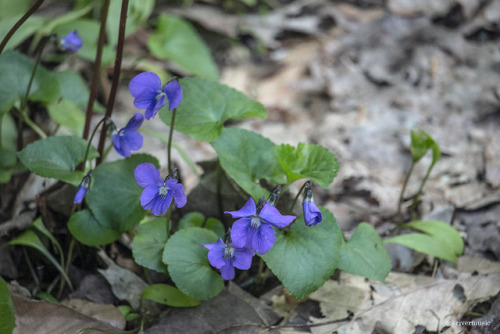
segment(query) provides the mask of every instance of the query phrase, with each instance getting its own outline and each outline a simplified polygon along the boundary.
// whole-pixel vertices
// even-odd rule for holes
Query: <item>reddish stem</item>
[[[113,111],[114,107],[121,69],[122,60],[123,56],[123,48],[125,36],[125,29],[126,25],[127,15],[129,0],[123,0],[122,3],[120,18],[119,30],[117,46],[116,58],[114,67],[112,84],[107,104],[106,112],[105,117],[110,119]],[[98,165],[101,163],[104,149],[104,145],[106,136],[106,132],[105,125],[103,124],[98,147],[99,156],[96,163]]]
[[[96,99],[99,83],[100,71],[101,69],[102,53],[106,35],[106,25],[110,2],[110,0],[105,0],[102,8],[100,30],[97,48],[96,56],[94,64],[94,69],[88,103],[86,115],[86,119],[84,128],[83,133],[83,139],[88,139],[89,134],[90,130],[90,125],[93,114],[93,106]]]
[[[0,44],[0,54],[2,53],[5,47],[10,39],[23,23],[39,8],[44,1],[45,0],[38,0],[16,23],[9,31],[4,38]]]

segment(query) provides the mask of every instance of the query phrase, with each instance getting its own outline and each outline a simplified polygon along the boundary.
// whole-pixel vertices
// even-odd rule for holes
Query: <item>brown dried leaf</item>
[[[90,317],[108,324],[114,327],[121,329],[125,329],[126,323],[125,319],[120,311],[114,305],[106,304],[99,304],[91,302],[86,300],[78,299],[71,299],[69,300],[64,300],[61,304]]]
[[[17,326],[13,334],[62,334],[75,333],[80,330],[86,328],[97,328],[103,331],[111,331],[120,332],[120,328],[115,327],[71,309],[65,306],[56,304],[46,301],[37,301],[25,298],[13,293],[11,297],[14,305]]]
[[[100,258],[104,260],[108,266],[106,270],[99,269],[99,271],[106,279],[110,285],[115,296],[119,299],[128,301],[133,308],[138,309],[140,305],[140,301],[143,290],[147,287],[147,284],[139,277],[130,271],[115,264],[106,254],[103,250],[100,250],[98,254]]]
[[[260,333],[267,326],[275,324],[279,317],[272,309],[231,282],[228,287],[215,297],[202,303],[198,306],[193,308],[179,308],[173,309],[163,316],[157,324],[145,331],[145,334],[184,333]]]
[[[500,290],[500,271],[492,273],[473,276],[469,274],[459,274],[458,279],[435,279],[431,277],[394,273],[390,273],[386,280],[386,285],[370,282],[362,278],[343,273],[339,282],[327,281],[324,286],[310,296],[319,302],[323,313],[330,319],[338,319],[346,316],[347,310],[354,312],[355,316],[351,322],[342,324],[334,324],[311,328],[312,332],[316,334],[329,333],[336,331],[340,333],[371,333],[376,326],[392,333],[413,333],[417,325],[423,326],[430,331],[441,329],[446,325],[451,325],[452,330],[458,333],[460,326],[455,322],[474,304],[496,295]],[[465,301],[456,294],[460,287],[464,290]],[[315,322],[320,322],[325,320],[311,319]]]

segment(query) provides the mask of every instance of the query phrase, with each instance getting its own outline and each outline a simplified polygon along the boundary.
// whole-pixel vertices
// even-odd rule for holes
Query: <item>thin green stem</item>
[[[26,124],[36,133],[43,139],[47,138],[47,136],[43,130],[27,116],[24,116],[23,119],[24,123]]]
[[[170,237],[171,229],[171,218],[172,208],[173,202],[169,207],[167,212],[166,221],[166,237],[167,241]]]
[[[82,165],[83,166],[82,170],[84,170],[90,149],[92,141],[99,127],[106,119],[106,117],[103,117],[95,127],[89,140],[87,146],[84,158]],[[108,130],[106,129],[102,130],[106,132]]]
[[[75,244],[75,240],[72,236],[68,252],[67,259],[65,264],[65,268],[64,269],[66,274],[68,274],[69,269],[69,265],[70,267],[72,261],[73,251]]]
[[[23,254],[25,257],[27,262],[28,268],[32,276],[36,286],[36,290],[40,284],[38,277],[35,272],[32,264],[30,260],[27,252],[25,247],[22,247]]]
[[[259,256],[259,261],[258,272],[256,277],[258,285],[259,284],[263,284],[264,282],[262,280],[262,275],[264,268],[265,264],[262,258],[260,257]]]
[[[19,114],[16,125],[17,127],[17,151],[21,151],[22,150],[24,146],[23,133],[23,120],[21,115]],[[17,156],[17,160],[19,161],[19,156]]]
[[[103,161],[107,159],[106,158],[113,147],[112,143],[111,145],[109,145],[107,149],[105,151],[103,155],[103,159],[102,159]]]
[[[397,214],[398,220],[401,220],[401,208],[405,191],[408,184],[409,180],[414,168],[415,164],[415,160],[412,160],[412,163],[409,169],[405,178],[404,182],[399,198],[398,203]]]
[[[105,0],[102,8],[100,28],[99,36],[97,46],[97,50],[95,59],[94,64],[94,68],[87,107],[85,123],[83,133],[83,139],[87,139],[90,131],[90,125],[93,114],[93,107],[97,96],[97,92],[99,84],[99,80],[101,68],[102,56],[106,35],[106,25],[110,3],[110,0]]]
[[[289,215],[291,214],[296,203],[297,202],[300,195],[304,189],[306,185],[307,182],[305,182],[299,190],[292,203],[292,204],[289,209],[287,214]]]
[[[174,124],[175,124],[176,108],[174,108],[172,112],[171,124],[170,125],[169,134],[168,147],[167,151],[168,157],[168,170],[170,174],[172,171],[171,152],[172,143]]]
[[[146,282],[150,285],[154,284],[153,283],[152,278],[151,280],[151,276],[148,269],[149,268],[143,267],[143,272]]]
[[[425,184],[430,175],[432,169],[435,163],[431,163],[422,181],[416,194],[413,199],[412,203],[410,207],[410,211],[412,214],[412,219],[415,220],[416,218],[415,209],[419,201]]]
[[[26,115],[23,112],[19,111],[18,110],[18,115],[19,119],[31,128],[39,137],[43,139],[47,138],[47,136],[43,130]]]
[[[62,256],[61,263],[62,268],[63,266],[64,275],[68,276],[67,275],[69,271],[69,267],[71,263],[72,254],[75,242],[75,240],[71,235],[71,240],[68,252],[66,262]],[[66,281],[63,279],[61,279],[61,284],[60,284],[57,296],[58,300],[59,299],[63,292],[65,285]],[[70,217],[72,217],[76,210],[77,206],[76,204],[73,204],[71,212],[69,216]],[[62,249],[61,250],[61,254],[63,254]],[[63,278],[65,277],[60,276]]]
[[[3,115],[0,115],[0,147],[1,149],[3,145],[2,136],[3,122],[5,114],[1,114]]]
[[[35,133],[43,139],[48,137],[47,136],[44,131],[38,126],[30,119],[26,110],[27,103],[29,95],[36,73],[36,71],[41,61],[41,57],[46,44],[49,38],[43,40],[41,45],[28,83],[23,100],[21,101],[21,105],[18,111],[19,113],[20,120],[30,127]],[[18,145],[19,147],[21,143],[21,149],[22,147],[22,137],[20,140],[18,136]],[[22,126],[18,126],[20,131],[18,135],[19,136],[22,136]]]
[[[299,197],[303,191],[305,189],[306,185],[309,181],[306,181],[299,190],[292,203],[292,204],[289,209],[287,214],[289,215],[292,214],[294,207]],[[286,235],[290,229],[297,219],[294,220],[294,221],[287,226],[282,229],[283,233]]]
[[[113,76],[111,88],[106,108],[106,117],[111,118],[114,108],[120,75],[123,55],[123,50],[125,35],[125,29],[126,25],[127,15],[129,0],[122,0],[119,27],[117,47],[115,64],[113,72]],[[97,166],[102,162],[102,157],[104,149],[105,135],[101,132],[98,148],[99,156],[97,159]]]
[[[268,277],[270,272],[270,268],[266,266],[266,268],[263,274],[262,280],[262,284],[266,284],[265,283]]]
[[[171,141],[172,145],[173,148],[178,152],[181,157],[189,166],[193,172],[197,177],[200,181],[201,176],[200,172],[197,169],[196,165],[189,157],[185,150],[177,144],[175,142]],[[152,130],[153,129],[141,128],[140,132],[152,135],[159,139],[163,142],[167,144],[169,143],[168,137],[156,131]]]
[[[50,284],[45,290],[48,294],[52,294],[52,291],[57,284],[61,279],[61,276],[56,276],[52,282]]]
[[[266,265],[264,261],[260,256],[259,258],[259,263],[258,272],[256,277],[256,281],[257,283],[262,285],[265,284],[266,281],[269,275],[270,271],[269,267],[267,266]]]
[[[8,32],[0,44],[0,54],[2,53],[7,44],[10,39],[23,23],[39,8],[44,1],[45,0],[39,0],[20,18]]]
[[[49,39],[45,38],[41,43],[40,49],[37,55],[33,70],[30,77],[23,101],[21,103],[20,112],[24,114],[27,103],[28,98],[31,88],[33,82],[35,77],[36,71],[41,61],[41,57],[46,44]]]
[[[221,219],[224,224],[225,222],[225,217],[223,208],[222,191],[222,177],[223,173],[222,168],[220,164],[220,160],[218,158],[217,162],[216,177],[216,192],[219,215],[220,220]]]
[[[75,241],[74,237],[71,237],[71,241],[69,247],[67,256],[66,263],[61,265],[64,265],[64,273],[67,277],[69,271],[69,267],[70,267],[72,261],[73,251],[75,243]],[[65,280],[61,280],[61,284],[59,288],[58,295],[58,299],[61,296],[65,286]]]
[[[416,197],[419,197],[421,194],[424,186],[426,182],[429,177],[431,172],[434,165],[433,162],[428,169],[425,176],[424,177],[421,183],[417,193]]]
[[[61,125],[60,124],[56,124],[55,128],[53,129],[55,130],[50,131],[48,135],[49,136],[54,136],[60,128]]]

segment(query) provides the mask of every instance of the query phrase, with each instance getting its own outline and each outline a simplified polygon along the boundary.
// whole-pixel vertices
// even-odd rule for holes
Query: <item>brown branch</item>
[[[38,0],[15,24],[9,31],[4,38],[0,44],[0,54],[2,53],[5,47],[10,39],[23,23],[39,8],[44,1],[45,0]]]
[[[85,125],[83,132],[83,139],[88,139],[90,131],[90,125],[91,119],[93,115],[93,106],[96,99],[99,83],[99,79],[101,67],[103,47],[104,45],[106,34],[106,25],[110,2],[110,0],[105,0],[103,6],[101,16],[100,30],[99,35],[96,56],[94,63],[94,69],[89,97],[87,108]]]
[[[120,18],[118,40],[117,47],[115,64],[113,73],[113,77],[111,89],[107,103],[105,118],[111,118],[114,107],[121,69],[122,60],[123,56],[123,48],[125,36],[125,29],[126,25],[127,15],[129,0],[123,0],[122,3]],[[106,132],[105,125],[103,124],[98,147],[99,156],[97,159],[97,165],[101,163],[103,155]]]

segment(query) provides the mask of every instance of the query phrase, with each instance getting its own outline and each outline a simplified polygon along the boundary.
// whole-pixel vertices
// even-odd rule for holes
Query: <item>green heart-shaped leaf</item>
[[[284,183],[284,174],[278,162],[275,151],[276,145],[268,139],[254,132],[236,128],[224,128],[220,137],[215,141],[212,144],[218,155],[221,165],[229,176],[244,190],[256,200],[263,196],[267,196],[269,192],[257,183],[260,179],[265,179],[271,183],[278,184]]]
[[[213,141],[220,135],[225,122],[231,119],[242,119],[252,117],[266,118],[267,114],[265,108],[259,103],[251,99],[241,92],[212,80],[197,78],[185,78],[178,80],[183,89],[183,98],[176,112],[175,125],[175,129],[187,134],[200,141]],[[172,115],[172,111],[168,111],[165,106],[160,112],[161,119],[168,125],[170,125]]]
[[[49,104],[47,107],[47,109],[52,120],[63,126],[67,127],[69,129],[74,133],[78,135],[82,133],[85,121],[85,116],[81,109],[76,105],[72,101],[63,99],[61,101]]]
[[[289,184],[299,179],[306,178],[318,183],[322,188],[328,188],[332,182],[338,171],[339,166],[334,154],[324,147],[313,144],[299,143],[297,149],[290,145],[284,144],[280,145],[276,149],[279,161],[287,176]]]
[[[199,301],[190,297],[182,292],[178,289],[172,286],[165,284],[154,284],[149,286],[143,291],[142,298],[154,301],[158,303],[174,307],[190,307],[199,305],[201,303]]]
[[[398,243],[417,251],[447,260],[456,264],[459,255],[463,253],[464,243],[458,231],[448,224],[438,221],[416,221],[402,225],[401,228],[414,228],[425,233],[411,233],[401,235],[384,240],[384,243]]]
[[[295,221],[286,235],[280,231],[276,231],[276,241],[272,248],[266,253],[261,256],[272,271],[280,280],[285,287],[298,299],[302,299],[320,287],[333,273],[338,266],[343,239],[343,235],[337,224],[334,216],[328,209],[320,208],[323,218],[322,222],[314,226],[306,226],[302,215]]]
[[[18,101],[23,101],[34,67],[34,62],[29,58],[16,51],[6,51],[0,55],[0,115],[6,112]],[[55,101],[59,96],[59,84],[53,73],[47,70],[42,66],[38,66],[28,96],[29,100],[47,103]]]
[[[163,260],[169,267],[169,273],[178,288],[184,293],[198,300],[205,300],[215,296],[223,289],[224,281],[221,277],[210,264],[208,260],[208,250],[201,244],[210,244],[216,242],[218,238],[216,234],[209,230],[197,227],[193,227],[177,231],[167,242],[163,256]]]
[[[80,242],[89,246],[99,246],[108,244],[118,239],[121,235],[121,233],[106,227],[99,223],[89,210],[86,209],[79,211],[72,215],[68,223],[68,228],[74,237]]]
[[[94,216],[99,222],[103,226],[118,232],[124,232],[134,227],[145,216],[145,212],[140,203],[140,198],[143,188],[138,185],[134,176],[134,170],[138,164],[146,162],[152,163],[158,166],[158,160],[150,155],[142,154],[136,154],[128,158],[108,163],[104,163],[95,168],[92,177],[92,183],[85,197],[87,203]]]
[[[375,280],[383,282],[391,269],[392,264],[389,256],[380,237],[375,229],[370,225],[366,223],[360,223],[347,243],[343,243],[341,253],[341,257],[339,265],[339,269],[349,273],[366,277]]]
[[[432,160],[431,167],[440,159],[441,153],[439,147],[432,137],[427,133],[420,129],[417,131],[411,130],[411,144],[410,149],[412,156],[414,162],[416,162],[424,156],[428,150],[432,150]]]
[[[0,319],[3,319],[0,323],[0,332],[7,334],[12,334],[15,327],[16,327],[15,320],[15,314],[13,304],[10,296],[10,292],[4,280],[0,276]]]
[[[167,222],[165,217],[160,217],[147,222],[143,223],[138,226],[137,232],[134,238],[132,247],[133,257],[137,263],[147,268],[155,270],[159,272],[168,273],[167,266],[162,262],[162,258],[166,242],[167,242],[166,223]]]
[[[77,186],[85,175],[85,172],[73,170],[83,161],[88,142],[76,136],[57,136],[39,140],[30,144],[17,154],[22,163],[31,171],[38,175],[45,177],[54,178]],[[91,146],[89,153],[88,160],[92,159],[98,156],[97,151]]]
[[[204,215],[199,212],[191,212],[186,214],[185,214],[179,222],[178,229],[183,229],[193,227],[200,227],[205,228],[214,232],[219,238],[224,238],[226,234],[224,226],[221,221],[215,218],[210,218],[206,219]]]
[[[218,71],[216,66],[207,47],[191,24],[180,18],[174,17],[169,15],[161,14],[158,18],[158,24],[155,31],[148,41],[148,46],[154,56],[161,59],[167,59],[171,60],[187,71],[195,75],[212,79],[218,79]]]

